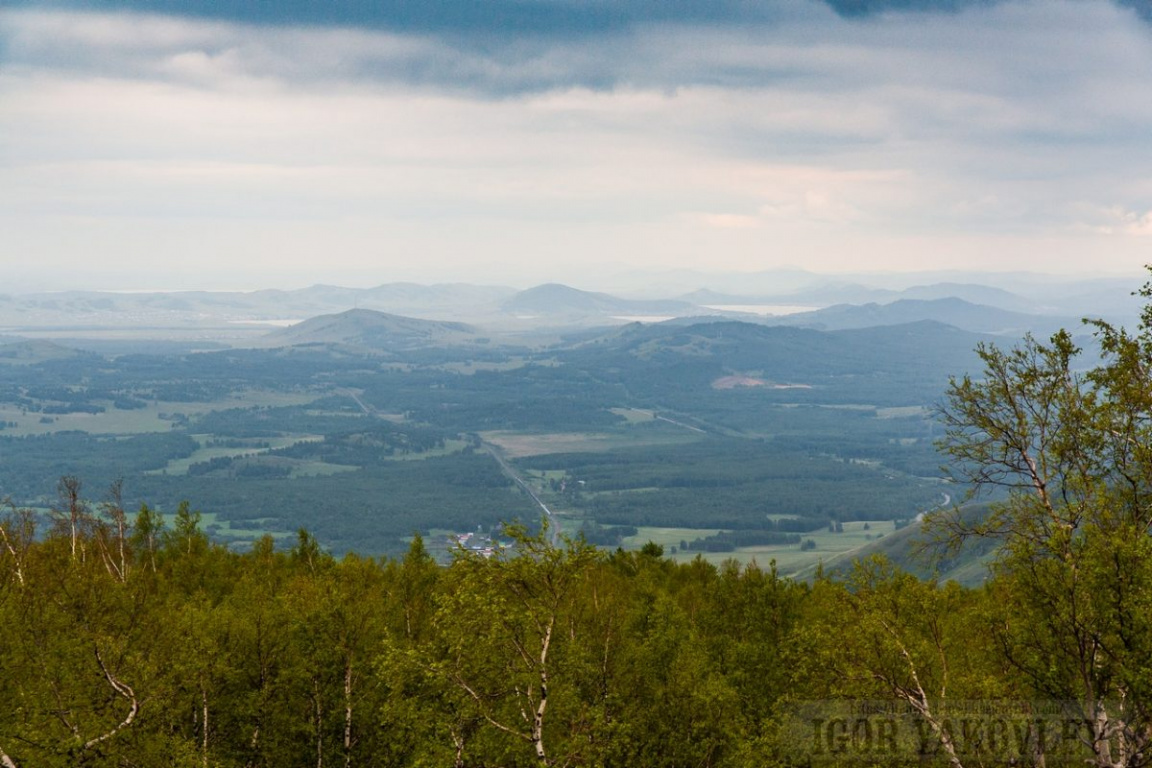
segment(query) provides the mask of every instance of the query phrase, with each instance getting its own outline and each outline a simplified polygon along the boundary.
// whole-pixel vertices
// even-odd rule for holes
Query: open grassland
[[[23,411],[18,406],[0,403],[0,422],[15,422],[17,426],[5,428],[0,434],[15,437],[76,430],[96,434],[134,434],[170,431],[175,423],[172,417],[177,414],[190,418],[214,411],[259,406],[273,407],[303,405],[315,399],[315,393],[289,393],[264,390],[246,390],[218,400],[202,402],[179,402],[151,401],[143,408],[128,410],[115,409],[111,402],[95,401],[106,408],[105,412],[96,414],[72,413],[46,416],[40,413]]]
[[[246,546],[263,536],[268,535],[277,540],[285,540],[293,536],[292,532],[255,527],[233,527],[229,521],[221,519],[214,513],[201,513],[201,527],[215,538],[227,541],[233,545]]]
[[[491,431],[478,433],[482,439],[499,447],[507,458],[513,459],[557,453],[602,453],[622,448],[682,444],[694,440],[692,434],[668,430],[646,430],[642,433],[624,430],[619,432],[585,433],[574,432],[537,434],[506,431]]]
[[[637,535],[623,540],[622,545],[628,549],[638,548],[650,540],[664,547],[665,555],[680,561],[688,561],[698,556],[711,563],[718,564],[730,559],[745,564],[755,561],[764,568],[773,560],[782,574],[793,576],[808,576],[821,564],[850,562],[853,553],[894,532],[893,521],[844,522],[842,532],[834,533],[824,529],[800,535],[802,541],[811,539],[815,544],[814,549],[802,550],[798,544],[788,545],[742,547],[730,552],[707,552],[681,549],[681,543],[719,533],[719,529],[700,529],[640,527]],[[676,546],[675,554],[670,550]]]
[[[642,526],[637,529],[637,535],[624,538],[620,545],[626,549],[638,549],[648,542],[653,542],[663,547],[667,556],[673,547],[677,548],[676,558],[680,559],[681,554],[679,548],[682,541],[687,541],[720,533],[722,529],[668,528]],[[693,555],[685,555],[683,559],[692,559]]]
[[[514,370],[522,367],[527,363],[523,358],[513,357],[503,361],[478,361],[474,360],[446,363],[433,367],[443,371],[468,375],[481,371],[495,371],[500,372]]]
[[[329,476],[349,472],[355,472],[361,468],[353,465],[336,464],[319,461],[292,460],[290,477],[295,478]]]
[[[625,408],[621,407],[608,409],[613,413],[626,419],[628,424],[647,423],[655,420],[656,416],[654,411],[636,408]]]
[[[191,436],[202,446],[187,457],[170,460],[165,467],[145,473],[155,475],[187,475],[191,465],[221,458],[261,457],[274,450],[310,442],[323,442],[323,435],[301,434],[261,438],[257,441],[266,445],[228,446],[216,444],[217,436],[210,434],[196,434]],[[269,456],[260,463],[277,464],[290,467],[290,477],[309,477],[331,475],[358,470],[358,466],[313,460],[303,460]],[[460,452],[468,443],[463,440],[446,440],[444,446],[419,452],[398,452],[382,460],[386,461],[417,461],[452,455]]]
[[[385,460],[396,461],[417,461],[453,455],[460,452],[469,445],[468,441],[459,439],[445,439],[443,447],[430,448],[419,452],[396,452]]]
[[[171,460],[162,470],[152,470],[149,474],[186,475],[190,465],[224,457],[237,457],[261,454],[273,449],[282,448],[303,442],[312,442],[323,440],[322,436],[312,435],[302,435],[263,438],[259,439],[268,446],[249,446],[229,447],[211,444],[215,436],[208,434],[195,434],[190,436],[202,446],[187,457]]]

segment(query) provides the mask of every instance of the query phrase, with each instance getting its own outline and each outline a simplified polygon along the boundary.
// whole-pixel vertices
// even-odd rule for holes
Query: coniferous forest
[[[1152,448],[1152,309],[1136,334],[1097,323],[1098,365],[1089,369],[1067,332],[1012,348],[981,347],[982,375],[952,380],[939,414],[952,478],[975,490],[1008,489],[986,514],[972,516],[959,507],[930,516],[921,535],[927,549],[946,554],[975,539],[997,547],[989,577],[980,588],[920,580],[877,558],[805,583],[781,578],[772,565],[674,563],[654,543],[637,552],[603,551],[550,530],[508,526],[491,556],[460,549],[449,567],[436,565],[417,536],[402,559],[333,558],[304,530],[289,550],[265,538],[243,554],[211,542],[188,504],[166,519],[147,507],[126,511],[115,486],[102,502],[88,502],[79,479],[64,477],[48,524],[32,511],[10,507],[0,540],[0,764],[7,766],[745,766],[829,764],[1052,765],[1140,766],[1146,764],[1152,732]]]

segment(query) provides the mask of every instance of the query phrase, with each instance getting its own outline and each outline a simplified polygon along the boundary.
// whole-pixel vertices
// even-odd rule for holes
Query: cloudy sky
[[[790,264],[818,271],[948,268],[1133,273],[1152,258],[1152,1],[978,0],[443,0],[439,2],[176,0],[0,1],[0,290],[78,286],[140,288],[299,286],[319,281],[365,286],[393,280],[501,282],[520,286],[553,279],[591,287],[603,276],[654,269],[757,271]]]

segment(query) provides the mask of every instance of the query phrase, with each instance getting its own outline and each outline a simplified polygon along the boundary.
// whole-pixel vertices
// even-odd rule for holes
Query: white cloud
[[[1088,220],[1081,225],[1081,229],[1109,236],[1124,235],[1139,237],[1152,236],[1152,209],[1144,211],[1131,210],[1121,206],[1112,207],[1090,211]]]
[[[43,263],[66,266],[81,256],[141,269],[168,261],[219,271],[238,267],[308,269],[319,253],[332,269],[409,269],[404,260],[417,253],[426,271],[477,265],[560,273],[602,263],[763,268],[768,260],[822,267],[954,265],[1034,260],[1038,268],[1090,257],[1133,266],[1145,258],[1126,242],[1151,230],[1152,38],[1147,27],[1111,4],[1007,2],[940,16],[889,14],[862,22],[846,21],[817,6],[767,26],[744,29],[663,25],[581,39],[515,41],[488,49],[458,45],[449,39],[360,30],[258,27],[137,15],[0,11],[0,271],[33,255]]]

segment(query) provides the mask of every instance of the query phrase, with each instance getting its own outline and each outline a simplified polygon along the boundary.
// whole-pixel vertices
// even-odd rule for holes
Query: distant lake
[[[627,322],[654,323],[664,322],[670,320],[675,319],[675,315],[627,315],[623,316],[612,316],[613,319],[621,320]]]
[[[767,315],[780,316],[818,310],[820,306],[762,304],[740,305],[730,304],[732,305],[703,305],[707,308],[725,311],[739,312],[769,316]]]
[[[267,319],[265,320],[229,320],[229,324],[246,325],[253,325],[277,327],[288,327],[303,322],[304,319]]]

